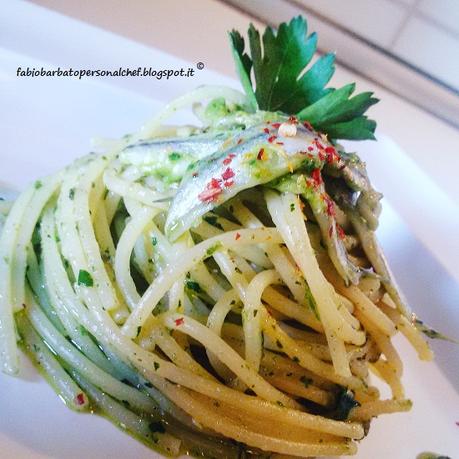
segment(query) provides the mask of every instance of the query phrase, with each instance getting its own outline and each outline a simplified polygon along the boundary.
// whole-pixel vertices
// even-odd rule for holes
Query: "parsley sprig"
[[[234,30],[229,34],[237,71],[249,102],[253,109],[272,111],[279,111],[296,116],[302,121],[308,121],[316,129],[326,134],[333,139],[351,139],[355,140],[374,139],[375,121],[367,118],[364,114],[368,108],[378,102],[371,91],[352,96],[356,84],[349,84],[339,89],[326,87],[335,71],[335,56],[331,53],[323,55],[309,66],[317,48],[317,33],[307,34],[307,21],[299,15],[288,23],[281,23],[276,33],[270,26],[266,28],[262,37],[252,24],[249,28],[248,33],[250,55],[246,52],[244,39],[238,31]]]

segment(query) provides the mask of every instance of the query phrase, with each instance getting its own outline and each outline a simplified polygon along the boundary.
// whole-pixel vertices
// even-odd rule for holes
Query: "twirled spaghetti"
[[[371,188],[363,163],[309,127],[279,113],[251,112],[244,107],[244,96],[226,88],[204,87],[172,103],[139,133],[128,136],[106,151],[81,158],[57,174],[32,184],[12,205],[1,205],[5,217],[0,244],[0,363],[6,374],[18,372],[17,339],[69,407],[80,411],[98,409],[147,444],[170,456],[184,451],[215,458],[240,457],[241,452],[253,457],[300,457],[354,454],[372,416],[410,409],[401,383],[402,361],[390,339],[400,330],[425,361],[431,358],[431,352],[413,324],[375,239],[380,195]],[[203,127],[164,126],[168,116],[193,103]],[[378,389],[370,383],[370,372],[389,385],[393,398],[381,401]]]

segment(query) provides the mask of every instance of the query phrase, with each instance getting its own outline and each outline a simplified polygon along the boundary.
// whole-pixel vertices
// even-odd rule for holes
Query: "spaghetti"
[[[0,365],[7,374],[18,373],[17,342],[37,362],[48,381],[69,407],[79,411],[98,410],[145,443],[169,456],[184,452],[214,458],[265,457],[273,453],[288,457],[353,455],[370,419],[381,414],[408,410],[412,403],[405,398],[401,381],[403,365],[391,338],[400,330],[425,361],[433,355],[413,324],[377,245],[374,232],[379,196],[372,190],[361,163],[306,125],[278,113],[252,112],[244,107],[244,95],[226,88],[204,87],[171,103],[138,133],[126,137],[107,151],[83,157],[57,174],[29,186],[12,205],[1,205],[3,227],[0,245]],[[171,114],[192,104],[204,126],[180,128],[163,124]],[[370,383],[370,371],[390,387],[393,399],[381,400],[378,389]],[[216,105],[224,110],[210,116]]]

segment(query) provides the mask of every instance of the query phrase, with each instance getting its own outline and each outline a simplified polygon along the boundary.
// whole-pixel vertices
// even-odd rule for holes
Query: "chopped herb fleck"
[[[177,152],[171,152],[168,157],[170,161],[176,161],[180,159],[181,159],[181,154]]]
[[[198,293],[202,292],[202,290],[199,284],[199,283],[189,280],[187,281],[186,282],[186,287],[191,290],[196,291],[194,292]]]
[[[314,381],[310,378],[305,377],[307,376],[302,376],[300,379],[300,381],[306,388]]]
[[[72,187],[69,191],[69,195],[68,193],[69,199],[73,200],[74,198],[75,193],[75,189],[73,188]]]
[[[92,287],[94,284],[93,279],[91,275],[88,271],[80,269],[79,272],[77,281],[78,285],[83,285],[87,287]]]

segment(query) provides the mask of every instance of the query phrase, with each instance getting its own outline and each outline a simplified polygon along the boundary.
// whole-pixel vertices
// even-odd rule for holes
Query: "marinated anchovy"
[[[382,195],[373,188],[369,179],[364,162],[355,154],[350,154],[343,151],[339,151],[340,160],[326,165],[326,171],[332,176],[337,177],[341,177],[352,191],[360,192],[356,202],[359,212],[365,219],[370,230],[376,230],[378,223],[378,219],[381,212],[381,206],[380,202]]]
[[[389,295],[394,302],[401,313],[407,318],[411,318],[411,312],[397,285],[394,277],[390,269],[374,232],[367,224],[365,219],[359,212],[358,206],[356,204],[356,193],[337,183],[333,183],[328,187],[329,191],[333,198],[346,214],[350,220],[360,240],[363,250],[377,273],[381,276],[381,280]]]
[[[284,132],[280,123],[264,123],[250,128],[234,136],[234,146],[223,148],[191,165],[180,186],[169,211],[166,223],[166,234],[173,240],[177,238],[195,222],[197,218],[231,198],[241,191],[270,181],[278,177],[301,167],[318,168],[323,161],[320,156],[320,151],[329,148],[335,149],[324,140],[319,140],[317,133],[304,126],[291,121],[294,130]]]
[[[323,183],[317,183],[317,179],[309,178],[302,174],[291,174],[271,183],[270,186],[282,192],[288,191],[303,196],[309,203],[315,218],[320,228],[323,240],[326,244],[328,253],[333,264],[340,275],[346,284],[352,283],[357,285],[362,275],[375,274],[370,271],[359,267],[352,263],[348,256],[343,242],[344,236],[344,232],[335,220],[334,204],[324,189]]]
[[[232,142],[230,139],[230,132],[221,132],[210,134],[200,134],[185,138],[173,138],[157,139],[149,141],[142,141],[126,147],[120,154],[119,158],[122,164],[133,165],[146,174],[152,174],[161,177],[165,182],[169,183],[180,181],[187,169],[193,162],[203,158],[217,151],[227,142]]]

